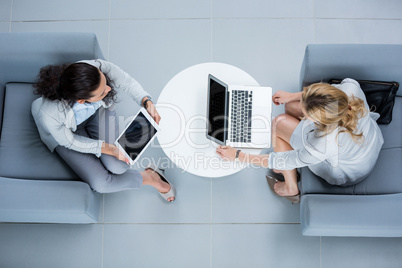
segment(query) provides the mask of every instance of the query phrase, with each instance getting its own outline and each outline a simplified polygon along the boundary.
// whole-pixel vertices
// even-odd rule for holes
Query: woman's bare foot
[[[151,169],[144,170],[141,174],[143,178],[143,185],[148,185],[152,186],[157,189],[160,193],[166,193],[170,191],[171,187],[168,183],[162,180],[158,173]],[[171,197],[166,200],[170,202],[171,202],[176,199],[173,197]]]
[[[274,189],[276,193],[280,196],[294,196],[298,194],[299,194],[299,190],[297,184],[288,186],[285,182],[277,181],[274,186]]]

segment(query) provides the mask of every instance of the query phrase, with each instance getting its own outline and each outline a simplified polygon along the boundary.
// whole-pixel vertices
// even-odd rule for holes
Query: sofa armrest
[[[402,237],[402,215],[401,211],[402,203],[402,194],[376,195],[307,195],[302,196],[300,215],[302,234],[308,236],[354,236],[377,237]]]
[[[91,190],[87,183],[79,181],[60,181],[38,180],[31,180],[13,179],[0,177],[0,222],[24,222],[47,223],[97,223],[102,195]]]

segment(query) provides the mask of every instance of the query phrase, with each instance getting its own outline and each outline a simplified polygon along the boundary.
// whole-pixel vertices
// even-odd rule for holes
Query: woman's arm
[[[264,167],[268,167],[269,158],[270,156],[269,154],[265,155],[259,155],[247,154],[241,151],[240,152],[238,158],[240,162],[253,164]],[[216,151],[218,155],[220,155],[223,159],[231,161],[234,161],[236,156],[237,151],[238,150],[229,146],[219,146]]]
[[[247,154],[241,151],[238,158],[240,162],[252,164],[272,169],[283,170],[290,170],[311,165],[317,164],[323,161],[328,158],[327,154],[316,151],[310,150],[305,148],[298,150],[293,150],[285,152],[273,152],[269,154],[263,155],[259,155]],[[234,161],[236,155],[237,149],[233,148],[229,146],[221,146],[216,149],[217,154],[221,156],[224,160]]]
[[[103,142],[101,150],[101,153],[109,155],[114,156],[118,159],[127,163],[128,165],[129,163],[129,161],[125,156],[118,148],[117,146]]]
[[[54,112],[59,110],[57,104],[55,104],[53,109],[46,111],[42,109],[35,113],[33,115],[42,139],[47,145],[53,143],[81,153],[95,154],[98,158],[103,154],[112,155],[121,160],[127,162],[128,161],[115,145],[107,144],[100,140],[96,140],[73,133],[65,124],[66,116],[62,113]]]
[[[110,144],[108,144],[101,140],[95,140],[90,138],[75,134],[69,129],[64,126],[57,131],[54,129],[50,132],[59,144],[60,145],[72,150],[77,151],[83,153],[90,153],[95,154],[98,158],[102,154],[106,154],[114,156],[118,159],[127,163],[129,163],[128,159],[121,153],[117,146]]]
[[[89,61],[82,61],[84,62],[96,66],[109,78],[112,85],[116,90],[116,91],[121,90],[125,92],[131,96],[140,106],[144,107],[147,111],[154,119],[158,125],[161,118],[154,105],[152,101],[146,101],[146,107],[143,105],[146,100],[150,98],[150,96],[135,79],[131,77],[128,73],[124,72],[121,68],[114,64],[110,62],[99,59],[95,60]]]
[[[135,79],[131,77],[128,73],[124,72],[121,68],[114,64],[110,62],[99,59],[94,60],[88,60],[80,61],[94,66],[100,69],[110,80],[111,85],[117,91],[121,90],[124,91],[132,97],[136,103],[141,106],[143,98],[149,95]]]
[[[157,111],[156,108],[153,103],[152,100],[150,100],[148,96],[147,96],[143,98],[141,102],[141,106],[143,106],[155,121],[158,125],[160,123],[161,117]]]
[[[103,141],[91,139],[87,137],[78,135],[73,133],[64,123],[65,118],[56,118],[43,111],[41,115],[38,119],[40,121],[35,123],[39,123],[42,134],[46,136],[51,136],[54,141],[59,145],[78,152],[95,154],[97,157],[101,157],[101,149]]]
[[[283,104],[296,101],[300,101],[301,100],[302,92],[291,93],[279,90],[273,95],[272,100],[275,105]]]

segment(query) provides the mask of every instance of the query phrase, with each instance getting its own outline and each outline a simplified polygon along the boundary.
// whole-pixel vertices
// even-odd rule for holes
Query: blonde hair
[[[364,101],[354,96],[350,97],[341,90],[326,83],[316,83],[304,88],[302,94],[302,105],[308,117],[314,121],[317,128],[322,134],[324,136],[329,134],[339,127],[340,129],[338,134],[344,132],[350,134],[355,143],[359,143],[363,142],[364,137],[362,133],[355,133],[357,126],[358,120],[365,115],[367,111],[364,105]]]

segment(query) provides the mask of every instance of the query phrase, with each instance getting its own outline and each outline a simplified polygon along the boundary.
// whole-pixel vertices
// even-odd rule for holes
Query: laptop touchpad
[[[270,107],[270,104],[272,100],[270,90],[260,89],[258,90],[254,90],[253,105],[256,107]]]
[[[269,131],[271,127],[270,124],[270,110],[271,109],[267,108],[257,107],[259,108],[254,108],[252,114],[253,112],[252,119],[252,125],[253,129],[265,129]]]

